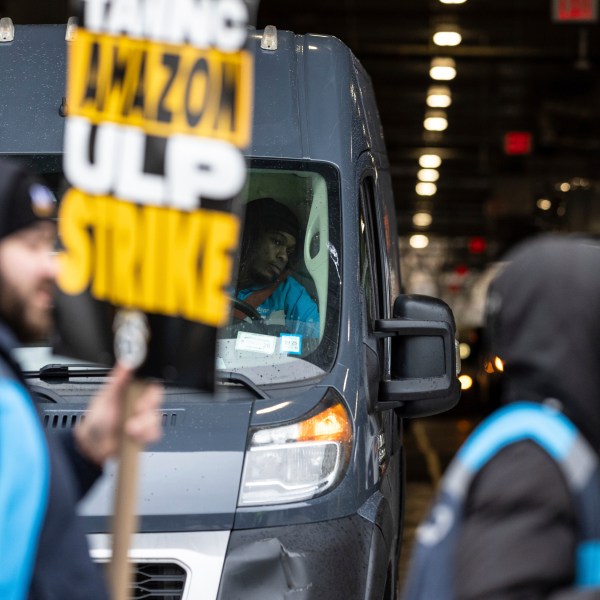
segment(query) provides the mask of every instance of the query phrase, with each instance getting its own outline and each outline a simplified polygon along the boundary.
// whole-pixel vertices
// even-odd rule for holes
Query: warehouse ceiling
[[[555,5],[567,16],[593,9],[598,0],[469,0],[448,5],[439,0],[313,0],[293,1],[263,0],[253,13],[258,29],[270,24],[299,33],[333,34],[345,42],[365,66],[373,80],[390,158],[401,236],[408,236],[416,231],[472,244],[474,237],[486,241],[486,261],[528,233],[549,229],[600,231],[600,30],[597,22],[558,22],[553,18]],[[0,16],[11,16],[16,23],[64,22],[69,14],[68,0],[41,3],[31,0],[0,0]],[[434,132],[424,129],[427,90],[433,85],[443,85],[450,89],[451,105],[444,110],[448,125],[444,131]],[[424,152],[441,156],[435,195],[418,196],[419,158]],[[457,76],[450,81],[434,82],[428,72],[433,58],[454,59]],[[457,47],[437,47],[431,39],[441,25],[456,26],[463,39]],[[416,212],[431,214],[431,225],[419,227],[412,222]]]
[[[499,252],[525,235],[547,229],[600,231],[600,124],[600,34],[598,23],[554,21],[553,0],[467,0],[461,4],[444,4],[439,0],[304,0],[299,2],[261,0],[257,18],[258,29],[270,24],[299,33],[333,33],[349,45],[370,74],[374,84],[390,158],[401,235],[420,230],[468,241],[479,235],[489,242],[490,253]],[[445,110],[448,126],[442,133],[424,130],[427,90],[434,84],[449,87],[452,104]],[[418,158],[423,153],[437,153],[442,159],[434,196],[420,196],[415,192],[419,169]],[[454,59],[457,75],[450,81],[434,82],[429,73],[431,60],[438,57]],[[438,47],[432,41],[433,35],[441,25],[456,25],[463,41],[456,47]],[[593,0],[554,0],[566,16],[585,16],[586,7],[594,8]],[[413,223],[413,215],[421,210],[432,214],[431,226],[417,228]]]

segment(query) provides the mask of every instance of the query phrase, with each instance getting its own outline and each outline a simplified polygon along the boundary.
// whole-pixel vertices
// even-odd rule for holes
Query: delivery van
[[[269,197],[288,207],[302,228],[292,274],[316,305],[319,317],[305,333],[287,319],[270,320],[234,298],[234,307],[249,316],[233,320],[220,332],[217,353],[217,391],[215,395],[168,386],[163,410],[164,437],[140,456],[139,531],[134,537],[130,554],[135,571],[130,598],[166,600],[261,600],[283,598],[342,600],[393,600],[396,596],[397,566],[401,549],[405,471],[403,420],[447,411],[459,401],[454,319],[448,306],[436,298],[403,295],[399,262],[396,219],[388,159],[372,85],[363,67],[341,40],[325,35],[298,35],[272,27],[249,33],[255,68],[253,125],[244,202]],[[14,26],[14,40],[0,43],[3,84],[0,96],[0,154],[19,158],[46,176],[60,194],[65,72],[65,25]],[[83,417],[88,400],[106,376],[107,369],[73,364],[42,347],[19,348],[17,355],[36,394],[42,421],[49,432],[71,427]],[[110,560],[110,527],[115,469],[111,466],[81,505],[92,557],[100,563]]]

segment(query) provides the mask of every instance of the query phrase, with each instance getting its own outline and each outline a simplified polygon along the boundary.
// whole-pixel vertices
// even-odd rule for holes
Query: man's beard
[[[8,283],[0,272],[0,320],[4,322],[12,331],[21,342],[26,343],[43,340],[49,335],[49,328],[29,321],[27,317],[27,304],[26,300],[20,297]]]

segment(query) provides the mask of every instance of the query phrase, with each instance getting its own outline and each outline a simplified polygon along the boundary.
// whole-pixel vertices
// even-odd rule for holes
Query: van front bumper
[[[132,563],[136,581],[148,580],[147,585],[156,599],[207,600],[265,600],[269,599],[304,600],[368,600],[381,598],[385,584],[389,552],[379,527],[359,515],[317,523],[232,531],[138,533],[133,536],[129,557]],[[88,539],[92,558],[99,563],[109,562],[111,554],[111,536],[104,534],[89,534]],[[180,581],[173,575],[177,571],[181,574]],[[131,597],[140,597],[137,589]]]
[[[387,569],[387,555],[383,538],[377,526],[358,515],[317,523],[249,530],[240,530],[231,532],[219,593],[218,600],[262,600],[273,598],[301,600],[345,600],[381,597]]]

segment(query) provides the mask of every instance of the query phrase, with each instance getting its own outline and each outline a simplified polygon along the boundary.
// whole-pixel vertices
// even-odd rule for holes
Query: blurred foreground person
[[[504,361],[503,406],[477,428],[462,447],[445,474],[438,498],[427,521],[419,527],[404,596],[405,600],[522,599],[583,600],[600,599],[600,244],[595,240],[579,237],[544,236],[524,243],[507,256],[508,264],[492,283],[488,297],[488,330],[491,353]]]
[[[20,344],[47,339],[51,327],[52,293],[56,271],[56,260],[53,253],[56,235],[54,199],[50,191],[17,164],[1,160],[0,165],[0,599],[5,600],[87,600],[106,599],[108,595],[101,571],[90,559],[86,539],[76,512],[76,504],[101,474],[103,462],[117,451],[119,421],[123,394],[133,373],[122,367],[115,367],[109,381],[91,402],[86,417],[75,430],[45,437],[30,393],[19,367],[13,360],[11,351]],[[142,445],[160,438],[159,407],[162,401],[162,388],[151,384],[140,399],[135,412],[125,425],[126,433]]]

